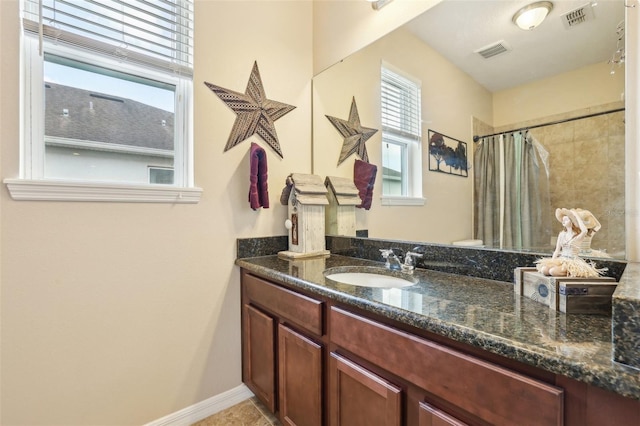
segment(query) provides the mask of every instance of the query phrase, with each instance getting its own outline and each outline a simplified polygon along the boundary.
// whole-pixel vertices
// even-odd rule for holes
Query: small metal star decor
[[[365,142],[375,134],[379,130],[365,127],[361,125],[356,103],[355,96],[352,101],[349,117],[348,121],[327,115],[326,116],[333,125],[344,138],[344,141],[338,162],[338,166],[351,155],[355,153],[359,156],[362,161],[369,162]]]
[[[275,129],[274,122],[297,107],[267,99],[262,83],[257,63],[255,62],[244,94],[220,87],[210,83],[204,82],[224,103],[236,113],[236,119],[224,150],[225,152],[257,133],[282,159],[283,156]]]

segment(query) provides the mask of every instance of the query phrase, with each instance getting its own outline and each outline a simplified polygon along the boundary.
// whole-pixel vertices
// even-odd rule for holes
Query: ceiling
[[[600,62],[607,62],[616,50],[618,41],[617,27],[624,19],[625,9],[624,0],[605,0],[593,1],[555,0],[553,10],[539,27],[529,31],[521,30],[512,21],[512,16],[522,7],[534,1],[510,0],[444,0],[408,24],[408,28],[446,58],[492,92],[498,91],[521,85],[525,83]],[[583,6],[588,15],[593,10],[593,16],[569,29],[565,28],[563,14]],[[511,50],[487,59],[473,52],[500,41]]]

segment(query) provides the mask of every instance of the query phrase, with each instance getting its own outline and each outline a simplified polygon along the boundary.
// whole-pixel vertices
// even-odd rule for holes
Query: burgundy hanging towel
[[[250,205],[253,210],[256,210],[261,207],[265,208],[269,208],[268,184],[267,183],[268,178],[267,169],[267,160],[265,150],[252,141],[250,151],[250,180],[249,199]]]
[[[373,190],[377,171],[377,166],[374,165],[367,162],[356,159],[354,166],[354,185],[358,188],[361,204],[355,207],[367,209],[368,211],[371,207],[373,194]]]

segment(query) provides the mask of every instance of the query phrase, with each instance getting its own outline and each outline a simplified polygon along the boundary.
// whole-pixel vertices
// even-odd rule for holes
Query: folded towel
[[[250,205],[253,210],[256,210],[261,207],[268,208],[269,206],[268,186],[267,182],[268,178],[267,169],[267,160],[265,150],[252,141],[250,151],[250,180],[249,199]]]
[[[371,208],[373,191],[377,170],[377,166],[374,165],[367,162],[356,159],[354,166],[354,185],[358,188],[361,204],[355,207],[367,209],[368,210]]]
[[[289,198],[294,182],[292,178],[292,175],[288,175],[286,179],[286,186],[283,188],[280,199],[280,203],[283,205],[288,205],[289,201]]]

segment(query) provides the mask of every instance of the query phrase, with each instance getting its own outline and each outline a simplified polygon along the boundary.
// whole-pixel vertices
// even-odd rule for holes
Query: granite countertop
[[[640,370],[612,361],[612,320],[608,317],[593,315],[563,314],[525,297],[514,295],[513,283],[417,268],[413,275],[417,283],[408,287],[389,289],[360,287],[337,283],[325,278],[322,272],[328,268],[351,266],[371,266],[384,267],[383,263],[364,259],[333,254],[327,257],[302,260],[287,260],[274,255],[236,259],[237,265],[259,276],[283,282],[291,286],[425,330],[531,365],[612,391],[627,397],[640,399]]]

